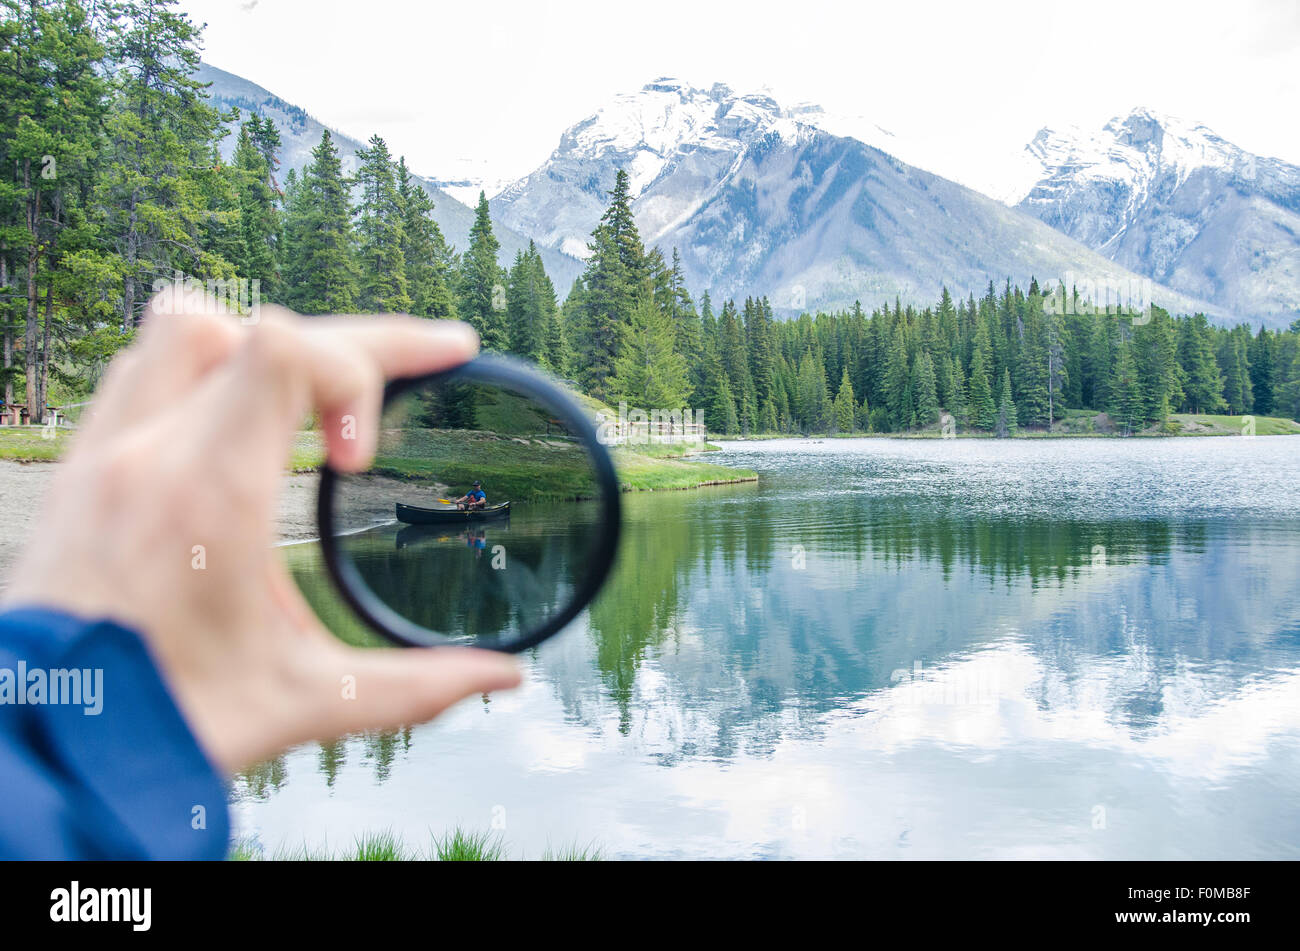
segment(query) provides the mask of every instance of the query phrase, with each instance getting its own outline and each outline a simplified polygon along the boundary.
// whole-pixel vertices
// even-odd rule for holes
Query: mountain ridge
[[[243,114],[253,113],[274,120],[282,138],[280,177],[291,168],[300,171],[311,159],[311,152],[320,141],[321,132],[326,126],[303,109],[284,100],[252,81],[204,62],[199,67],[198,78],[209,85],[209,95],[214,105],[224,109],[238,107]],[[433,216],[449,243],[462,250],[466,247],[475,212],[435,183],[433,179],[413,172],[412,176],[427,191],[434,203]],[[580,260],[539,244],[545,267],[562,299],[584,267]],[[514,230],[493,214],[494,231],[501,244],[501,264],[508,267],[516,252],[526,248],[531,238]],[[337,129],[329,128],[347,174],[357,170],[356,150],[364,144]],[[222,144],[223,158],[229,160],[237,141],[237,134],[227,135]]]
[[[552,247],[576,249],[599,219],[617,168],[628,169],[635,217],[646,243],[681,252],[689,287],[718,296],[767,295],[785,315],[816,308],[851,307],[855,301],[901,297],[923,306],[937,298],[943,286],[969,292],[1006,279],[1052,281],[1080,273],[1097,282],[1142,285],[1142,276],[1110,261],[1036,219],[852,137],[834,135],[807,118],[823,118],[808,104],[786,109],[765,92],[738,94],[722,83],[702,88],[662,76],[633,93],[622,94],[564,131],[547,162],[497,195],[496,204],[505,221]],[[1210,309],[1205,301],[1152,285],[1153,297],[1178,309]],[[882,144],[890,134],[878,128]]]
[[[895,298],[926,307],[945,286],[958,293],[978,292],[991,281],[1070,281],[1137,287],[1173,311],[1203,311],[1219,322],[1252,321],[1283,327],[1300,314],[1300,168],[1248,154],[1205,127],[1138,108],[1095,131],[1041,129],[1016,159],[1022,164],[1013,192],[992,197],[902,160],[905,144],[861,119],[846,124],[810,103],[785,107],[766,91],[739,93],[721,82],[703,88],[667,75],[614,98],[564,131],[547,161],[490,197],[504,265],[532,238],[561,297],[581,272],[591,231],[604,211],[617,169],[628,170],[635,217],[647,246],[678,247],[691,290],[721,296],[768,296],[781,315]],[[239,77],[205,63],[200,76],[212,82],[213,102],[269,116],[282,129],[285,168],[305,165],[323,126],[304,110]],[[464,248],[474,212],[447,190],[468,191],[474,183],[416,176],[436,202],[435,216],[451,244]],[[333,130],[348,168],[360,142]]]
[[[1281,326],[1300,315],[1300,168],[1277,159],[1255,155],[1224,139],[1207,126],[1140,107],[1106,122],[1100,130],[1042,128],[1025,148],[1026,178],[1020,193],[1006,196],[1011,203],[1118,263],[1190,295],[1206,299],[1221,310]]]

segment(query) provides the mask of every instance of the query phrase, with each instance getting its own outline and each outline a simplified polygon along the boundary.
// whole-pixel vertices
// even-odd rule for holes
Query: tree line
[[[479,331],[485,348],[530,358],[604,401],[648,409],[697,408],[713,433],[895,432],[937,425],[946,413],[957,428],[1007,434],[1020,427],[1042,427],[1072,409],[1106,410],[1125,433],[1166,422],[1174,411],[1300,417],[1300,320],[1284,331],[1213,327],[1203,315],[1174,317],[1156,307],[1136,316],[1096,313],[1074,295],[1068,308],[1050,306],[1059,288],[1004,285],[921,309],[899,303],[777,320],[767,297],[715,303],[687,289],[679,254],[645,247],[634,222],[627,174],[617,172],[607,209],[591,235],[586,267],[561,305],[535,245],[503,264],[485,196],[480,196],[466,249],[457,252],[434,221],[432,198],[377,134],[358,153],[352,174],[327,130],[304,168],[279,175],[280,133],[270,119],[215,109],[197,78],[200,32],[170,0],[86,4],[77,0],[0,0],[0,160],[0,291],[4,400],[38,406],[87,394],[108,357],[131,340],[155,284],[179,274],[202,281],[248,282],[260,298],[307,314],[392,312],[466,320]],[[230,161],[221,159],[226,136],[235,136]]]
[[[1155,305],[1128,314],[1091,306],[1074,288],[1042,287],[1033,278],[1025,291],[1007,281],[1000,292],[991,281],[982,296],[955,300],[946,288],[935,306],[919,309],[893,301],[867,314],[859,303],[849,310],[777,320],[767,297],[725,302],[717,313],[707,292],[695,305],[684,284],[676,250],[667,264],[658,250],[642,246],[631,214],[626,175],[619,171],[606,214],[594,233],[588,267],[562,307],[574,343],[572,371],[587,390],[603,398],[662,408],[693,402],[711,431],[724,434],[896,432],[938,425],[946,413],[953,427],[1007,435],[1021,427],[1045,427],[1076,408],[1108,412],[1122,433],[1166,425],[1174,412],[1300,416],[1300,319],[1285,331],[1213,327],[1203,314],[1175,317]]]

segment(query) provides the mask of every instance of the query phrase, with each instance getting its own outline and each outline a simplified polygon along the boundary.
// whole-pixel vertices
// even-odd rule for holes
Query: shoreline
[[[7,585],[8,576],[29,539],[37,532],[45,496],[59,464],[56,451],[42,458],[17,459],[0,457],[0,497],[12,502],[0,527],[0,593]],[[622,493],[677,491],[759,481],[757,473],[676,456],[660,458],[637,455],[626,473],[615,455]],[[275,547],[296,545],[320,539],[316,515],[319,468],[299,463],[284,470],[273,525]],[[350,510],[381,518],[382,511],[391,515],[392,494],[403,483],[373,474],[365,479],[347,479]],[[45,441],[44,447],[61,450],[66,438],[62,433],[57,446]],[[735,478],[718,477],[725,472],[738,473]]]
[[[742,442],[781,441],[874,440],[942,440],[946,439],[975,440],[1051,440],[1068,439],[1091,440],[1129,439],[1158,440],[1192,438],[1252,438],[1239,433],[1217,432],[1180,433],[1176,434],[1139,432],[1126,435],[1115,433],[1051,433],[1033,432],[1013,434],[1001,437],[992,434],[974,433],[964,433],[946,437],[938,433],[872,433],[832,434],[757,434],[746,436],[710,436],[711,441],[719,444]],[[1300,435],[1296,433],[1257,433],[1259,439]]]
[[[1300,422],[1283,417],[1242,415],[1238,416],[1211,414],[1171,414],[1167,423],[1174,431],[1155,425],[1127,434],[1116,431],[1113,422],[1107,414],[1073,411],[1075,415],[1063,417],[1055,423],[1050,431],[1040,427],[1025,429],[1003,436],[990,432],[968,430],[947,435],[934,424],[922,429],[894,432],[810,433],[755,433],[748,436],[709,434],[709,442],[720,443],[739,441],[855,439],[1124,439],[1132,438],[1157,439],[1197,437],[1240,437],[1300,435]]]

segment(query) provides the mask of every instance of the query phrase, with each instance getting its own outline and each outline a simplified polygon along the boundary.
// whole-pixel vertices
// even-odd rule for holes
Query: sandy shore
[[[58,463],[41,462],[25,463],[0,460],[0,503],[3,507],[3,516],[0,520],[0,589],[4,585],[25,544],[38,528],[43,500],[57,470]],[[348,479],[342,488],[341,505],[357,528],[391,517],[394,499],[402,499],[417,504],[430,505],[430,491],[398,480],[369,476]],[[274,525],[279,541],[301,541],[318,537],[316,510],[319,475],[314,473],[285,473]]]

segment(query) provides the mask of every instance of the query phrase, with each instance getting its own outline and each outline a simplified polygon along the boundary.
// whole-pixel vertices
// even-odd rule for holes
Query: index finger
[[[430,373],[459,365],[473,358],[479,350],[479,336],[469,325],[460,321],[438,320],[398,315],[385,316],[335,316],[305,319],[302,326],[307,334],[334,341],[365,354],[377,363],[382,374],[386,379]]]
[[[239,352],[206,385],[197,398],[203,406],[196,418],[212,421],[215,430],[205,435],[248,447],[271,446],[278,458],[265,460],[268,465],[282,466],[292,438],[310,407],[318,409],[330,464],[349,472],[367,466],[375,448],[385,379],[429,373],[460,365],[476,355],[478,335],[466,324],[401,316],[302,318],[281,308],[263,307],[261,321],[251,329]]]
[[[466,324],[450,321],[429,321],[416,318],[328,318],[303,324],[308,340],[307,350],[315,355],[312,364],[312,403],[318,408],[330,463],[345,472],[358,470],[369,465],[377,444],[384,381],[393,378],[420,375],[460,365],[474,356],[478,348],[478,335]]]

